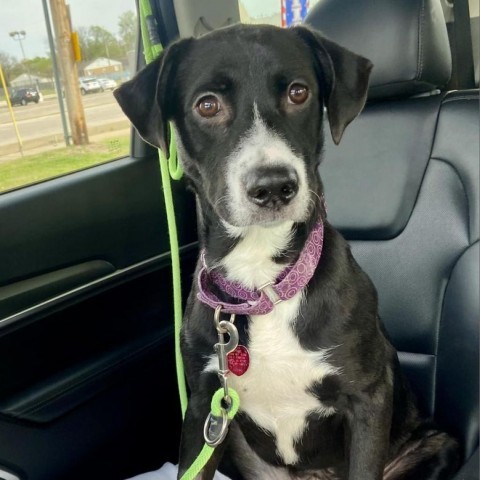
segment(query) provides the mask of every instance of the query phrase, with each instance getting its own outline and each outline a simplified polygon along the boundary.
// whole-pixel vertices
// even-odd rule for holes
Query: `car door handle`
[[[0,288],[0,319],[31,307],[57,295],[64,293],[70,290],[114,272],[116,268],[110,263],[103,260],[93,260],[27,279],[4,286]]]

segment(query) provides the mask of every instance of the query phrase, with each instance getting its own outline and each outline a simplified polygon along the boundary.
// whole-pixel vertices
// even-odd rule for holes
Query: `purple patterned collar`
[[[205,262],[204,250],[202,254],[203,266],[200,271],[198,277],[199,292],[197,296],[200,301],[214,309],[221,305],[222,311],[228,314],[247,315],[262,315],[270,313],[278,303],[290,299],[308,284],[315,271],[321,256],[323,244],[323,223],[320,219],[309,235],[297,261],[293,266],[289,266],[279,275],[274,283],[268,283],[257,289],[247,289],[238,282],[228,280],[221,274],[213,270],[209,271]],[[227,303],[222,301],[208,288],[211,283],[230,296],[239,299],[240,303]]]

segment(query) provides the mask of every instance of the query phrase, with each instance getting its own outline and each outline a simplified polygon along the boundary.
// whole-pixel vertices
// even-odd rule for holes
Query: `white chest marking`
[[[331,415],[336,411],[332,408],[324,406],[307,390],[313,383],[321,381],[325,376],[338,373],[338,369],[327,363],[329,350],[308,351],[302,348],[293,331],[293,325],[302,318],[297,319],[300,305],[303,299],[303,292],[299,292],[291,299],[276,305],[274,310],[267,315],[251,316],[249,322],[249,343],[250,365],[245,374],[239,377],[231,374],[228,383],[240,394],[241,408],[259,425],[275,435],[277,450],[286,464],[293,464],[299,459],[293,444],[300,436],[305,427],[305,420],[308,414]],[[274,254],[289,244],[291,224],[283,224],[272,228],[250,227],[248,232],[242,232],[244,237],[229,255],[222,262],[226,269],[228,278],[239,281],[251,288],[275,279],[283,267],[270,260]],[[216,371],[218,367],[217,357],[212,354],[204,371]]]

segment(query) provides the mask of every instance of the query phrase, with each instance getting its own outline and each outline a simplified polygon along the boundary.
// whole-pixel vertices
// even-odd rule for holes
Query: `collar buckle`
[[[264,293],[271,302],[273,305],[277,305],[283,301],[279,296],[273,287],[275,283],[271,282],[268,282],[263,285],[257,289]]]

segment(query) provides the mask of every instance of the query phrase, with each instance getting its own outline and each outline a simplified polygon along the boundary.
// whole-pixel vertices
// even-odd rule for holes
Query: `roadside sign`
[[[281,0],[282,26],[287,27],[299,24],[301,24],[307,13],[309,6],[309,0]]]

